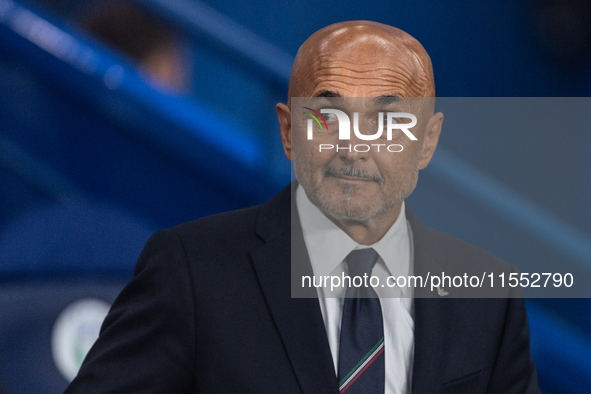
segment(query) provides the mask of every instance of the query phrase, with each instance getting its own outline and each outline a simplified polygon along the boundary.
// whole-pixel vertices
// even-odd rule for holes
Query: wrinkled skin
[[[433,111],[435,89],[430,58],[419,42],[408,34],[394,27],[367,21],[351,21],[331,25],[313,34],[299,49],[291,72],[287,105],[280,103],[276,105],[285,155],[295,163],[296,176],[311,201],[328,217],[358,243],[370,245],[378,241],[392,225],[399,214],[402,201],[415,189],[419,171],[428,165],[436,148],[444,115]],[[403,135],[395,136],[390,143],[400,143],[404,148],[402,152],[394,153],[372,149],[368,152],[328,151],[319,152],[318,143],[335,143],[343,146],[367,143],[351,133],[351,141],[321,141],[321,137],[308,141],[305,128],[292,126],[291,113],[291,97],[321,97],[325,96],[374,98],[379,97],[424,98],[411,100],[412,106],[409,111],[417,116],[418,124],[410,129],[419,141],[411,141]],[[372,176],[358,176],[342,175],[346,173],[364,173]]]

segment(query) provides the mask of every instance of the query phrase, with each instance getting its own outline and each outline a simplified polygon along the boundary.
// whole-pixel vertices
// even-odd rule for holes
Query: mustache
[[[325,167],[322,171],[323,176],[347,176],[361,178],[380,183],[384,183],[384,178],[378,174],[374,174],[364,170],[351,167]]]

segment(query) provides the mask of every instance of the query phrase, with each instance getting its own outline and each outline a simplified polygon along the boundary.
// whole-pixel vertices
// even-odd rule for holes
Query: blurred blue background
[[[81,1],[73,0],[0,1],[0,393],[60,393],[68,383],[68,375],[88,346],[102,309],[91,302],[87,313],[68,314],[68,307],[78,300],[100,300],[108,306],[132,274],[134,263],[144,243],[155,230],[207,215],[263,202],[284,187],[290,180],[290,166],[283,154],[274,107],[277,102],[285,102],[291,62],[299,46],[313,31],[342,20],[367,19],[394,25],[417,37],[433,60],[438,97],[588,97],[591,92],[591,8],[586,0],[548,0],[477,2],[464,0],[441,2],[430,0],[303,1],[299,2],[210,0],[201,2],[188,0]],[[555,133],[539,133],[535,127],[521,129],[519,134],[501,127],[485,134],[476,123],[469,132],[446,120],[439,150],[408,202],[426,224],[485,248],[527,272],[540,272],[540,261],[575,264],[591,270],[590,147],[589,123],[574,129],[557,129]],[[586,299],[529,299],[528,303],[533,352],[543,393],[588,393],[591,383],[591,303]]]

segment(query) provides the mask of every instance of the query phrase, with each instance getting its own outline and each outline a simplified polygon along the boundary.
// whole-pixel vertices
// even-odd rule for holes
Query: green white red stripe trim
[[[349,373],[349,374],[342,379],[339,385],[339,390],[341,394],[347,390],[351,385],[365,370],[376,359],[383,353],[384,349],[384,336],[380,340],[364,357]]]

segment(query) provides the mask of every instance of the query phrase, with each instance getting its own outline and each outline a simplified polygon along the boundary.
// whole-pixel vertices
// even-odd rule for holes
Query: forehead
[[[423,96],[427,86],[427,80],[425,70],[413,48],[402,38],[380,29],[363,27],[364,28],[346,28],[335,31],[318,40],[309,52],[308,61],[305,65],[307,78],[302,81],[304,90],[308,95],[313,96],[324,90],[335,91],[342,96],[359,97],[372,97],[392,95],[404,97],[418,97]]]

